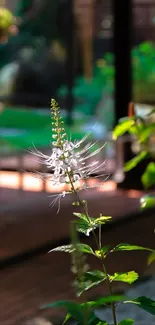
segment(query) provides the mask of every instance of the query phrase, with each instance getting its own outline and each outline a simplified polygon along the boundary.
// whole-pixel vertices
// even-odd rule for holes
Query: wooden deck
[[[41,192],[37,193],[2,189],[0,191],[0,238],[1,243],[0,248],[0,258],[19,253],[24,250],[38,246],[50,240],[56,241],[65,238],[69,236],[69,224],[73,217],[72,212],[76,209],[73,209],[71,204],[73,199],[70,195],[61,200],[61,206],[59,214],[57,214],[57,205],[53,208],[50,207],[51,198],[49,198],[47,193]],[[102,189],[93,189],[88,191],[83,191],[84,198],[88,200],[88,205],[92,216],[99,216],[101,211],[104,215],[112,215],[114,219],[119,217],[120,215],[129,213],[130,212],[134,212],[139,209],[139,199],[141,192],[129,191],[126,193],[122,191],[102,191]]]
[[[41,304],[59,299],[69,299],[74,298],[74,291],[71,285],[72,275],[70,271],[70,257],[66,254],[54,253],[40,256],[21,265],[11,268],[0,270],[0,324],[7,325],[17,325],[23,320],[38,315],[42,315],[49,316],[53,318],[61,317],[62,312],[54,310],[40,312],[39,307]],[[72,218],[71,197],[66,197],[61,203],[60,213],[56,215],[56,208],[49,208],[50,198],[47,198],[46,193],[41,193],[19,192],[11,190],[0,189],[0,220],[1,224],[0,245],[0,259],[4,258],[38,246],[50,240],[55,241],[69,236],[69,223]],[[115,221],[120,215],[138,211],[139,207],[139,197],[143,194],[136,192],[111,191],[92,190],[84,193],[87,198],[91,215],[97,216],[101,212],[106,215],[112,215]],[[120,242],[127,242],[151,247],[155,247],[154,224],[154,215],[146,219],[137,220],[111,228],[103,234],[103,240],[104,244],[116,244]],[[127,254],[121,253],[107,259],[107,265],[110,274],[115,271],[128,271],[134,269],[142,274],[154,273],[154,267],[148,268],[146,262],[147,253],[143,252],[134,252]],[[89,292],[89,297],[108,293],[104,284]],[[93,269],[98,267],[98,260],[94,259],[87,260]],[[87,237],[85,242],[92,244],[92,237]],[[122,289],[118,283],[116,289]]]

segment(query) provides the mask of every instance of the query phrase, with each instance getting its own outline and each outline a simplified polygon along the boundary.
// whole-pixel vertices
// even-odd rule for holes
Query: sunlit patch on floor
[[[47,179],[43,180],[38,177],[36,177],[29,173],[23,172],[24,173],[15,172],[1,171],[0,174],[0,188],[4,188],[27,191],[40,192],[44,190],[45,191],[51,193],[55,192],[59,193],[63,191],[69,191],[70,187],[69,185],[63,184],[57,187],[53,186],[50,181],[50,180]],[[100,182],[99,180],[94,178],[90,178],[89,180],[88,178],[86,185],[90,188],[95,188],[99,191],[111,191],[116,190],[116,183],[113,181]],[[81,189],[83,182],[83,181],[81,181],[78,185]]]

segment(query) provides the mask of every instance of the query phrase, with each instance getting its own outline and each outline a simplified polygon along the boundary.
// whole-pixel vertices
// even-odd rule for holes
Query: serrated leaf
[[[65,245],[57,247],[49,251],[49,253],[53,252],[57,252],[55,251],[60,252],[72,253],[74,250],[74,248],[72,244],[68,245]]]
[[[137,280],[138,278],[138,274],[134,271],[128,271],[130,272],[120,273],[114,273],[114,275],[111,275],[109,278],[111,282],[114,281],[119,281],[131,284]]]
[[[83,220],[88,222],[89,224],[89,221],[87,215],[86,215],[82,213],[79,213],[75,212],[72,214]]]
[[[146,151],[142,151],[142,152],[132,159],[125,164],[124,170],[127,172],[131,170],[137,166],[141,161],[147,157],[148,153]]]
[[[132,325],[136,322],[132,319],[126,319],[122,321],[117,325]]]
[[[97,228],[97,224],[96,227],[93,223],[92,225],[88,224],[89,223],[83,220],[77,220],[76,223],[76,230],[81,233],[86,234],[84,235],[89,236],[90,232],[96,228]]]
[[[88,245],[87,244],[83,244],[79,243],[81,244],[77,244],[78,248],[82,253],[93,254],[94,254],[94,252],[92,248]]]
[[[119,244],[115,247],[114,248],[112,251],[114,252],[115,251],[133,251],[137,250],[152,251],[150,252],[155,251],[149,248],[146,248],[141,246],[133,245],[131,245],[127,243],[121,243]]]
[[[126,118],[121,120],[120,120],[119,124],[114,128],[113,135],[113,139],[116,139],[124,134],[129,131],[131,127],[135,124],[135,122],[134,118]]]
[[[94,230],[100,225],[106,224],[107,222],[111,221],[111,216],[102,216],[102,213],[99,218],[90,218],[90,216],[88,220],[88,218],[85,214],[81,213],[74,213],[74,215],[78,217],[81,220],[78,220],[74,223],[76,223],[76,230],[79,232],[83,233],[87,236],[89,236],[90,232],[93,230]]]
[[[110,251],[110,245],[105,245],[104,248],[103,246],[101,250],[96,250],[95,253],[98,258],[103,258],[104,257],[105,258],[106,257],[106,253]]]
[[[81,213],[74,213],[74,215],[78,217],[81,220],[78,220],[74,223],[76,223],[76,230],[81,233],[83,233],[87,236],[89,236],[90,232],[98,227],[97,223],[96,225],[94,221],[96,219],[88,217],[90,218],[88,220],[88,218],[85,214]]]
[[[94,223],[94,219],[89,217],[89,220],[88,218],[85,214],[81,213],[78,213],[74,212],[73,214],[80,219],[75,222],[76,224],[76,230],[81,233],[83,233],[87,236],[89,236],[90,232],[98,226],[95,226]]]
[[[57,251],[61,252],[72,253],[76,249],[74,245],[70,244],[70,245],[59,246],[59,247],[53,249],[48,253],[56,251],[59,252]],[[89,245],[80,243],[77,243],[76,246],[79,250],[81,252],[89,254],[95,254],[93,250]]]
[[[153,252],[149,255],[148,260],[148,265],[149,265],[153,262],[155,261],[155,252]]]
[[[155,315],[155,301],[154,301],[151,299],[144,296],[140,297],[139,297],[135,299],[129,301],[129,300],[122,302],[125,303],[129,303],[134,304],[138,307],[148,312],[153,315]]]
[[[42,306],[41,309],[57,308],[61,307],[66,309],[71,316],[76,320],[80,322],[82,322],[83,321],[84,309],[80,304],[70,301],[64,300],[60,301],[59,301],[47,304]]]
[[[94,286],[98,285],[99,284],[105,280],[106,280],[106,275],[102,272],[98,270],[92,270],[94,271],[89,271],[84,273],[82,287],[77,289],[77,295],[80,296],[83,292],[88,290]]]

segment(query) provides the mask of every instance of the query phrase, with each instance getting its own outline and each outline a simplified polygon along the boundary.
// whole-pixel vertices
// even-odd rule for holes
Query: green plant
[[[69,245],[58,247],[52,250],[53,252],[57,251],[64,252],[71,254],[72,260],[72,271],[75,277],[74,284],[77,298],[82,296],[82,301],[78,302],[70,301],[59,301],[45,305],[41,308],[47,308],[62,307],[66,309],[67,313],[63,325],[70,319],[76,320],[76,324],[83,325],[109,325],[106,320],[104,321],[95,315],[95,309],[101,306],[110,305],[113,317],[113,325],[132,325],[135,320],[128,319],[117,322],[117,303],[128,304],[133,304],[141,308],[154,315],[155,315],[155,302],[146,297],[140,297],[128,300],[126,297],[113,295],[112,285],[114,281],[122,281],[130,284],[137,280],[138,274],[133,270],[126,272],[109,274],[106,267],[106,259],[108,255],[116,252],[140,250],[145,250],[155,255],[155,251],[151,249],[125,243],[122,243],[114,247],[107,245],[103,245],[101,235],[102,227],[107,223],[111,222],[111,217],[100,214],[98,218],[91,217],[88,208],[87,201],[82,199],[79,194],[80,190],[87,187],[86,179],[94,173],[101,173],[104,162],[100,164],[97,160],[89,162],[89,158],[96,156],[104,146],[100,148],[95,149],[96,144],[86,143],[87,135],[81,140],[77,142],[72,142],[68,140],[65,131],[63,122],[60,116],[59,108],[55,100],[52,100],[52,108],[53,142],[53,147],[50,157],[36,150],[33,152],[48,168],[52,169],[53,173],[48,175],[53,185],[57,186],[63,183],[69,185],[69,189],[54,197],[53,203],[54,205],[57,201],[60,209],[60,199],[66,195],[72,194],[75,198],[72,204],[81,211],[74,213],[74,219],[71,224],[71,244]],[[92,301],[88,301],[86,295],[86,291],[102,282],[106,282],[109,290],[109,295]],[[87,254],[91,254],[100,261],[101,270],[91,270],[87,264],[86,257]],[[86,244],[81,243],[78,232],[88,236],[91,232],[94,237],[96,246],[96,250]],[[154,258],[152,254],[149,262],[152,262]]]
[[[143,100],[154,100],[154,95],[155,73],[155,67],[154,63],[155,57],[155,47],[153,43],[149,42],[144,42],[132,49],[132,60],[133,82],[133,95],[134,101],[143,102]],[[95,69],[95,77],[99,82],[103,84],[103,86],[110,90],[110,92],[114,92],[114,75],[115,71],[114,66],[114,54],[107,53],[103,60],[99,60]]]
[[[2,42],[2,44],[8,40],[8,35],[11,34],[11,27],[15,27],[16,20],[12,13],[7,9],[1,6],[0,7],[0,45]]]
[[[93,77],[90,83],[83,77],[78,78],[75,80],[75,84],[73,88],[73,92],[76,102],[74,109],[76,111],[92,116],[96,110],[97,105],[101,101],[103,94],[104,97],[109,96],[113,96],[114,92],[114,77],[115,73],[114,60],[114,55],[111,53],[106,53],[103,58],[96,61],[93,71]],[[144,42],[137,46],[132,49],[132,59],[133,81],[133,98],[135,102],[154,101],[155,97],[154,95],[155,79],[155,47],[153,43],[149,42]],[[66,96],[67,92],[67,88],[64,84],[58,91],[59,96],[62,97]]]
[[[115,128],[113,132],[113,137],[115,140],[119,137],[127,133],[131,134],[132,140],[132,144],[133,152],[135,153],[135,157],[129,161],[125,164],[124,169],[127,172],[134,168],[143,160],[147,158],[154,159],[155,157],[155,136],[154,138],[155,132],[155,124],[154,119],[155,109],[149,108],[147,113],[143,116],[137,112],[136,114],[134,111],[134,115],[120,119],[119,123]],[[145,188],[146,189],[150,187],[155,184],[155,162],[150,162],[147,167],[142,176],[142,182]],[[145,112],[145,107],[144,110]]]

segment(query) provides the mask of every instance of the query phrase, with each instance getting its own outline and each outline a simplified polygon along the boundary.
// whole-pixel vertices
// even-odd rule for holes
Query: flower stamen
[[[48,155],[43,153],[34,147],[35,151],[31,150],[39,160],[40,163],[45,165],[49,172],[41,175],[46,175],[51,182],[53,186],[57,187],[63,184],[70,184],[71,190],[68,192],[63,191],[62,194],[54,195],[54,199],[51,204],[53,207],[58,201],[58,212],[60,209],[60,199],[66,196],[65,195],[73,192],[75,187],[77,191],[84,188],[84,184],[86,189],[87,185],[84,183],[81,188],[79,185],[81,181],[86,180],[95,173],[101,176],[102,168],[105,163],[105,161],[101,163],[97,160],[90,162],[88,160],[95,156],[105,147],[105,144],[95,150],[95,146],[98,144],[97,141],[93,143],[89,142],[82,147],[82,146],[92,132],[87,133],[80,141],[71,142],[73,141],[67,139],[67,135],[63,126],[64,123],[60,115],[59,107],[56,101],[53,98],[51,101],[51,112],[53,137],[51,153],[52,154]]]

